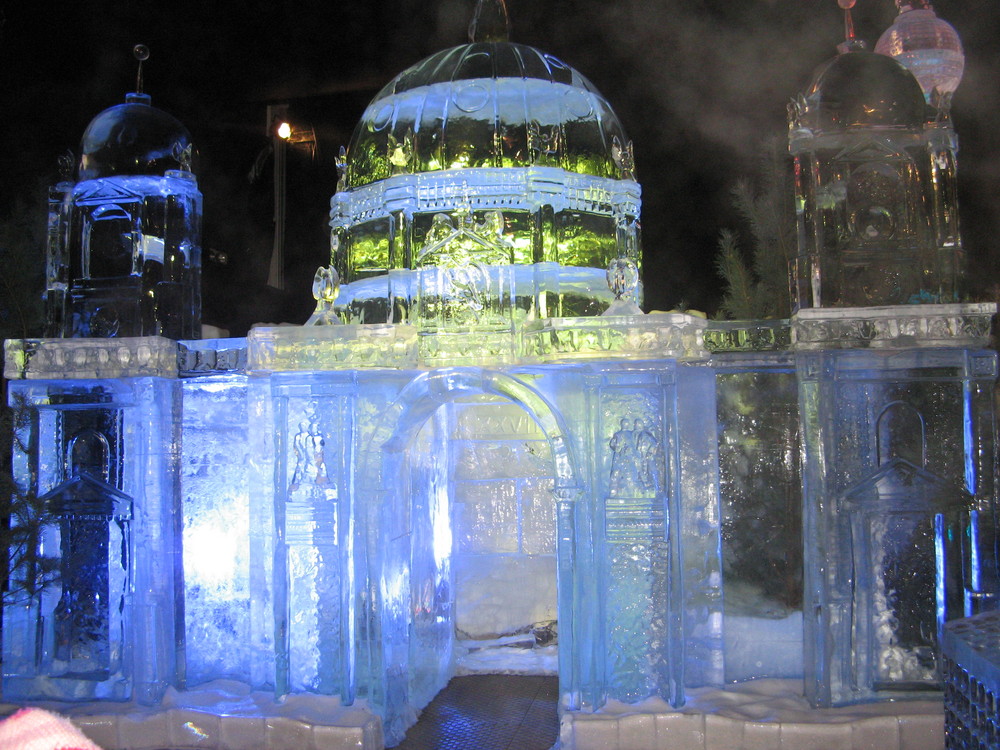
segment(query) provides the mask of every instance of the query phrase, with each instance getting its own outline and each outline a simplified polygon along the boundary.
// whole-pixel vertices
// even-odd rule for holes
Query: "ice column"
[[[573,624],[561,632],[560,661],[562,703],[568,708],[594,710],[612,699],[633,703],[655,696],[677,705],[683,701],[683,665],[681,543],[678,526],[680,493],[676,400],[678,378],[674,362],[634,364],[587,365],[578,372],[546,371],[538,384],[564,415],[589,486],[572,505],[559,507],[560,535],[564,524],[573,530],[572,539],[559,539],[560,618]],[[563,607],[563,591],[572,594]],[[564,511],[573,515],[564,521]]]
[[[21,513],[15,522],[34,532],[37,544],[14,574],[19,585],[4,607],[4,695],[11,699],[130,700],[153,704],[176,679],[179,668],[180,568],[176,545],[177,418],[176,345],[163,339],[125,339],[115,342],[70,343],[51,340],[8,342],[6,376],[15,379],[10,386],[11,404],[21,415],[16,466],[22,509],[31,509],[31,497],[37,497],[38,515]]]
[[[905,308],[850,311],[850,316],[823,310],[799,319],[798,372],[804,447],[805,661],[807,697],[818,706],[905,697],[940,688],[938,639],[944,622],[993,606],[997,589],[994,510],[994,415],[990,394],[996,374],[996,354],[979,348],[987,338],[993,305],[972,305]],[[956,345],[945,349],[931,337],[952,330]],[[858,334],[874,336],[879,348],[835,348],[864,345]],[[840,340],[815,341],[839,328]]]

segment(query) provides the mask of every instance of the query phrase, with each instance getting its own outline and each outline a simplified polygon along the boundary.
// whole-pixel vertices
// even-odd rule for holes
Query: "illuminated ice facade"
[[[638,199],[627,142],[603,99],[571,69],[533,50],[504,42],[477,42],[436,56],[399,76],[369,107],[343,161],[342,185],[332,204],[333,260],[348,283],[337,298],[332,272],[320,274],[316,297],[348,319],[342,324],[253,329],[247,340],[181,341],[153,337],[9,342],[5,364],[13,404],[22,410],[15,467],[25,490],[45,496],[49,515],[39,549],[60,571],[48,587],[11,602],[4,610],[4,698],[157,702],[168,686],[195,688],[226,677],[281,695],[311,693],[364,701],[381,719],[386,745],[398,743],[418,712],[458,669],[545,670],[554,650],[565,722],[604,705],[661,699],[679,706],[687,689],[767,676],[806,677],[807,693],[816,705],[894,697],[937,687],[935,638],[943,620],[988,605],[996,589],[993,535],[995,353],[985,350],[994,306],[961,304],[799,310],[790,323],[710,323],[686,313],[643,315],[635,311]]]

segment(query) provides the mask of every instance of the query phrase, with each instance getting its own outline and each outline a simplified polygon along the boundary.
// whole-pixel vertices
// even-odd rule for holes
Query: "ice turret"
[[[890,57],[866,51],[848,26],[848,40],[840,46],[841,53],[818,70],[809,88],[792,102],[789,113],[791,155],[794,159],[799,248],[793,274],[793,303],[796,308],[865,306],[955,302],[959,300],[964,260],[958,228],[955,159],[958,144],[952,129],[926,104],[921,86],[911,72]]]
[[[75,182],[70,175],[50,191],[50,207],[46,299],[48,335],[60,337],[113,337],[159,335],[175,338],[200,338],[200,233],[202,200],[191,165],[194,148],[189,131],[171,115],[150,105],[150,96],[141,93],[141,71],[136,92],[126,96],[125,102],[102,111],[91,122],[83,135]],[[140,62],[148,57],[148,50],[138,44],[135,53]]]

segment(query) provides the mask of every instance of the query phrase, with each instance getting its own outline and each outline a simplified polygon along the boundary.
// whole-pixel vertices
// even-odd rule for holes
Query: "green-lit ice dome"
[[[557,316],[585,316],[603,313],[614,298],[607,285],[609,265],[639,264],[638,222],[641,192],[634,178],[632,147],[610,105],[584,76],[550,55],[506,40],[506,12],[500,0],[480,0],[469,44],[439,52],[401,73],[376,96],[363,114],[340,165],[341,181],[331,203],[333,262],[345,283],[337,307],[349,322],[415,323],[424,332],[479,331],[513,332],[526,320]],[[503,18],[483,33],[481,21],[485,11]]]
[[[369,105],[355,131],[348,152],[345,187],[356,187],[389,177],[404,170],[412,173],[462,168],[553,166],[577,173],[620,179],[632,179],[632,165],[623,150],[627,141],[620,122],[605,99],[583,75],[552,56],[528,46],[507,42],[476,42],[441,51],[400,74],[381,91]]]

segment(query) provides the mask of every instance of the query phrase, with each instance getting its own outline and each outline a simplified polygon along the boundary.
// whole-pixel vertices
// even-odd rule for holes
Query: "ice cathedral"
[[[607,100],[577,71],[544,52],[508,41],[504,3],[480,1],[469,43],[435,54],[395,77],[370,103],[339,163],[340,182],[331,202],[331,265],[316,272],[316,312],[304,327],[255,327],[246,339],[198,340],[201,197],[191,170],[189,132],[140,92],[97,116],[86,131],[77,172],[51,191],[46,304],[50,338],[7,342],[4,360],[13,407],[21,410],[14,465],[23,493],[40,499],[37,571],[20,571],[31,584],[3,610],[3,695],[6,702],[52,704],[72,713],[107,747],[392,747],[400,742],[422,708],[457,673],[477,670],[559,674],[562,748],[810,747],[930,748],[942,735],[942,713],[889,708],[877,721],[753,722],[682,708],[707,690],[737,697],[740,686],[778,677],[794,684],[817,715],[841,707],[937,703],[950,674],[938,646],[946,623],[992,609],[997,591],[994,385],[998,358],[988,346],[994,305],[961,300],[963,260],[955,194],[955,139],[947,109],[962,68],[961,44],[924,0],[897,0],[901,16],[872,53],[851,35],[789,109],[800,245],[790,276],[795,313],[789,321],[716,322],[686,313],[641,313],[640,195],[629,141]],[[177,702],[235,684],[288,704],[305,695],[328,699],[302,740],[277,739],[281,721],[251,715],[235,700]],[[939,31],[932,53],[914,44],[914,26]]]

